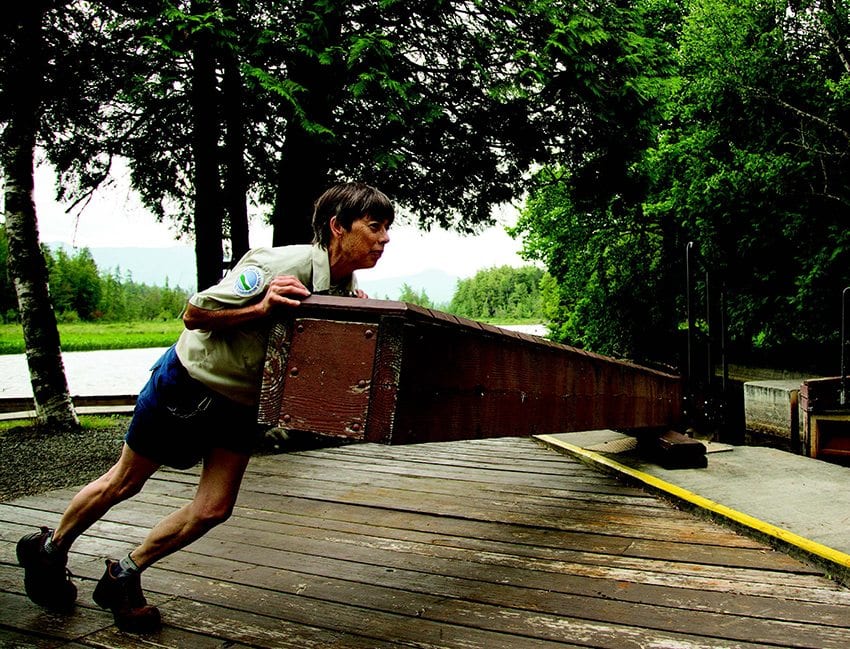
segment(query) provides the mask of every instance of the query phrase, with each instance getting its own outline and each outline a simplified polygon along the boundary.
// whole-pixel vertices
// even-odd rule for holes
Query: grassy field
[[[79,419],[82,431],[93,431],[110,430],[119,426],[124,426],[130,415],[89,415],[79,415]],[[25,427],[34,428],[37,424],[34,419],[27,418],[23,419],[0,420],[0,441],[3,441],[5,435],[7,435],[16,428],[21,426]]]
[[[103,349],[123,349],[157,347],[167,347],[174,343],[183,327],[182,320],[176,319],[172,321],[152,321],[121,323],[66,323],[58,324],[62,351],[87,351]],[[0,324],[0,354],[16,354],[25,352],[22,329],[19,324]]]
[[[58,324],[62,351],[88,351],[106,349],[124,349],[158,347],[167,347],[174,343],[182,330],[183,324],[179,318],[169,321],[142,321],[126,323],[99,323],[79,322]],[[0,354],[18,354],[25,353],[22,329],[19,324],[0,324]],[[493,319],[486,322],[498,325],[529,324],[538,324],[538,321],[510,321]]]

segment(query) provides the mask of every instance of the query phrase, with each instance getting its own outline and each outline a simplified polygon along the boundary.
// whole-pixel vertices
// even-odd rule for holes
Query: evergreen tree
[[[407,283],[403,283],[398,299],[399,301],[416,305],[426,308],[435,308],[435,304],[431,300],[424,289],[418,292]]]
[[[473,277],[459,281],[454,295],[448,309],[451,313],[472,319],[525,320],[534,320],[540,322],[544,320],[540,291],[540,285],[544,274],[541,269],[531,266],[516,268],[508,266],[501,266],[478,271]]]
[[[89,110],[64,112],[58,103],[51,123],[72,125],[72,140],[48,140],[47,150],[72,195],[80,199],[107,173],[111,155],[129,158],[135,186],[155,213],[196,231],[202,287],[221,265],[220,237],[227,231],[243,233],[244,215],[221,220],[221,205],[243,215],[246,194],[263,205],[273,205],[274,244],[309,241],[312,201],[332,182],[357,178],[376,184],[413,212],[423,225],[438,224],[470,231],[491,221],[491,208],[524,193],[529,166],[560,155],[588,160],[587,187],[605,187],[595,176],[624,167],[623,143],[635,140],[635,107],[642,92],[638,76],[621,85],[623,60],[631,70],[644,65],[627,31],[608,38],[606,24],[629,13],[606,4],[508,1],[391,2],[323,0],[245,2],[209,0],[172,3],[151,0],[92,6],[93,17],[102,26],[85,53],[96,59],[97,82],[81,78]],[[587,129],[592,124],[609,126],[605,135]],[[233,252],[245,245],[241,233]]]
[[[597,351],[644,360],[677,363],[676,328],[685,324],[685,249],[689,241],[699,270],[691,279],[697,296],[712,287],[725,289],[730,350],[740,358],[759,350],[793,365],[826,351],[818,371],[829,371],[830,349],[835,349],[841,290],[850,283],[850,231],[847,227],[850,190],[846,168],[850,129],[850,8],[847,3],[819,2],[778,3],[766,0],[739,3],[705,0],[685,3],[640,2],[607,23],[605,42],[627,58],[596,58],[623,72],[610,93],[598,96],[597,110],[585,111],[580,134],[566,137],[579,155],[563,157],[538,173],[516,233],[526,235],[525,254],[544,262],[558,284],[546,291],[557,296],[554,327],[559,338]]]
[[[650,198],[653,211],[674,218],[683,230],[679,243],[693,239],[708,270],[727,288],[731,342],[740,354],[756,348],[776,352],[783,350],[788,363],[795,348],[810,357],[814,348],[799,342],[836,344],[841,290],[850,282],[850,188],[847,152],[850,148],[850,9],[846,3],[804,2],[789,5],[761,0],[733,4],[709,1],[694,4],[685,24],[682,41],[682,83],[655,158],[658,182]]]

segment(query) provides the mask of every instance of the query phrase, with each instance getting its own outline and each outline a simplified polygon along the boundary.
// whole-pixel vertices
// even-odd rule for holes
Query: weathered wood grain
[[[679,377],[550,341],[399,302],[316,296],[304,300],[297,310],[285,312],[274,326],[267,349],[258,420],[290,430],[392,444],[499,437],[598,428],[670,428],[682,422],[682,385]]]
[[[74,490],[61,490],[0,504],[0,642],[13,646],[164,647],[404,647],[506,649],[570,647],[846,647],[850,620],[850,593],[812,568],[732,531],[696,517],[526,439],[506,438],[394,447],[364,443],[253,459],[233,518],[196,543],[147,570],[142,580],[151,601],[161,608],[166,625],[161,633],[141,638],[115,631],[110,615],[92,604],[90,594],[103,569],[103,558],[129,551],[158,519],[192,498],[198,472],[160,471],[137,497],[114,508],[76,544],[69,563],[81,591],[78,609],[72,616],[51,616],[26,600],[14,554],[15,540],[38,524],[55,524]]]

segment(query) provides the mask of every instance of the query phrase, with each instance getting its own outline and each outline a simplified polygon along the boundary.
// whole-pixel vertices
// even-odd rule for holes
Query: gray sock
[[[114,564],[115,568],[112,573],[114,577],[119,578],[128,577],[139,573],[140,569],[128,554],[116,564]]]
[[[44,552],[48,555],[54,555],[60,552],[59,548],[53,543],[53,531],[51,530],[49,535],[44,542],[42,547]]]

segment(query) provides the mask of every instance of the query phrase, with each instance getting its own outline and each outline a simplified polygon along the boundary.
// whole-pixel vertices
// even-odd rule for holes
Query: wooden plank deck
[[[821,576],[818,571],[766,546],[690,514],[524,437],[397,446],[362,444],[259,457],[252,460],[234,517],[197,543],[151,568],[142,579],[150,600],[161,608],[166,626],[157,635],[135,636],[116,631],[110,615],[92,604],[91,591],[103,568],[103,558],[127,552],[157,519],[192,496],[196,473],[163,471],[134,499],[117,507],[76,544],[69,563],[80,589],[78,609],[70,616],[52,615],[31,604],[22,593],[22,573],[14,558],[15,540],[39,524],[54,525],[72,492],[63,490],[0,504],[0,647],[323,647],[378,648],[391,647],[507,649],[565,647],[666,647],[670,648],[849,647],[850,592]]]

